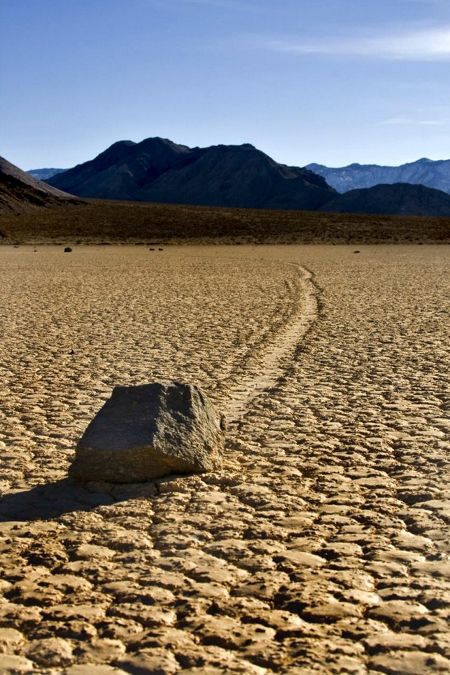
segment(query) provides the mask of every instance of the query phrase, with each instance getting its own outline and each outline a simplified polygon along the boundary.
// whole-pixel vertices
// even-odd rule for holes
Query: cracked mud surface
[[[449,588],[449,392],[448,246],[362,246],[358,255],[346,246],[238,247],[170,248],[158,253],[135,247],[78,248],[69,256],[54,248],[0,249],[1,392],[0,413],[0,672],[89,673],[353,673],[450,673]],[[134,384],[172,377],[200,384],[231,418],[225,465],[220,473],[189,477],[173,477],[142,486],[74,485],[64,479],[77,439],[115,384]]]

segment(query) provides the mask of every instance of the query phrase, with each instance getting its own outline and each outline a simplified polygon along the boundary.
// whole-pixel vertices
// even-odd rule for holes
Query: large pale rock
[[[176,382],[169,382],[130,387],[115,387],[112,395],[87,428],[77,446],[75,459],[69,471],[71,476],[82,481],[102,480],[110,482],[140,482],[170,474],[201,473],[219,468],[224,442],[222,419],[207,398],[198,387]]]

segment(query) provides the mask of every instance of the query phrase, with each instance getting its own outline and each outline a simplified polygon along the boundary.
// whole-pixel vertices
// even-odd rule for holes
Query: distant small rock
[[[170,474],[202,473],[220,468],[224,442],[223,421],[203,392],[197,386],[173,382],[128,387],[119,386],[114,389],[111,397],[88,426],[77,446],[75,459],[69,471],[71,477],[84,481],[104,481],[120,483],[141,482]]]
[[[72,248],[70,247],[65,247],[64,250],[65,253],[69,253],[72,252]]]

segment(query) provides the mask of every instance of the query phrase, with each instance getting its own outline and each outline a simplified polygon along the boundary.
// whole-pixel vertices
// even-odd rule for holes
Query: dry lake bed
[[[394,675],[450,672],[449,589],[450,460],[449,456],[450,246],[173,246],[151,252],[147,246],[76,247],[70,254],[55,246],[0,247],[0,673],[63,673],[85,675],[114,673],[271,674],[385,673]],[[228,419],[227,447],[222,470],[200,476],[171,477],[140,485],[75,484],[66,477],[77,440],[114,387],[172,379],[199,384]]]

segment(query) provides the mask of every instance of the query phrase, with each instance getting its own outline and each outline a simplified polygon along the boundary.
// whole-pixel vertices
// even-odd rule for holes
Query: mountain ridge
[[[221,206],[253,208],[315,209],[335,195],[335,191],[329,187],[324,179],[307,169],[280,164],[250,144],[234,145],[217,145],[204,148],[190,148],[159,137],[145,139],[138,144],[131,141],[118,141],[94,158],[49,179],[49,184],[82,197]]]
[[[340,193],[328,185],[324,177],[310,170],[321,165],[309,165],[303,168],[279,163],[251,144],[229,145],[220,144],[203,148],[186,146],[161,137],[149,137],[137,143],[130,140],[117,141],[90,160],[50,178],[47,183],[70,193],[86,198],[225,207],[329,212],[441,216],[450,216],[450,195],[437,189],[403,181],[389,182]],[[408,165],[410,177],[435,166],[435,161],[423,158]],[[347,171],[372,171],[372,181],[378,176],[380,167],[376,165],[353,165]]]
[[[353,163],[343,167],[329,167],[321,164],[311,163],[306,167],[325,178],[329,185],[341,193],[354,189],[369,188],[379,184],[410,183],[440,190],[450,194],[450,160],[434,160],[424,157],[418,160],[397,166],[388,166],[373,164],[365,164]]]
[[[49,179],[54,176],[67,170],[62,168],[42,168],[38,169],[32,169],[25,172],[38,180],[44,181]]]

